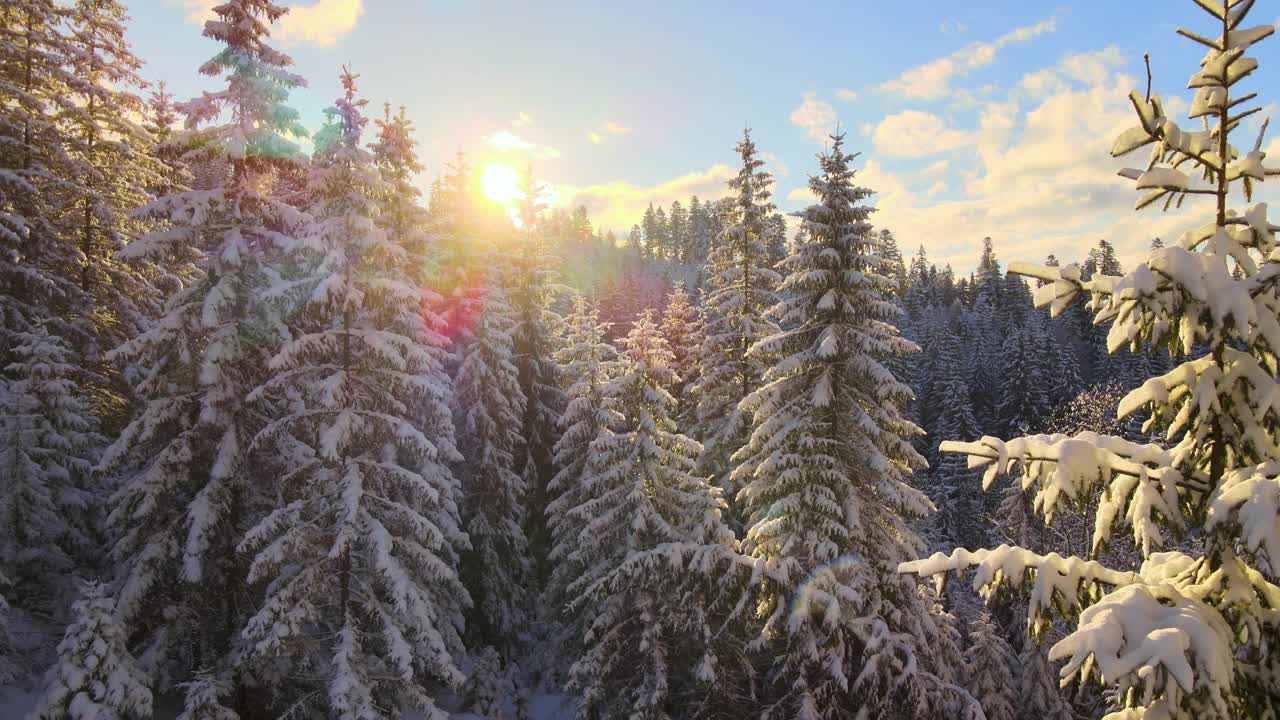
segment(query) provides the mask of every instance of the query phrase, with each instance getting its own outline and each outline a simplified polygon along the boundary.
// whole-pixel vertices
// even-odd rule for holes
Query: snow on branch
[[[949,555],[939,552],[927,558],[899,563],[898,572],[934,578],[940,593],[947,574],[974,570],[973,587],[989,604],[1001,591],[1029,587],[1029,610],[1034,628],[1037,633],[1049,625],[1043,615],[1052,608],[1066,613],[1082,607],[1089,598],[1095,597],[1100,585],[1122,587],[1138,581],[1138,574],[1110,569],[1098,562],[1053,553],[1042,555],[1023,548],[1003,544],[996,548],[972,550],[957,548]]]
[[[1280,524],[1276,521],[1280,513],[1280,461],[1271,461],[1254,467],[1242,468],[1232,471],[1214,491],[1209,501],[1206,531],[1212,531],[1224,525],[1236,525],[1239,529],[1238,536],[1246,548],[1263,558],[1262,564],[1274,577],[1280,569]]]
[[[1169,525],[1180,531],[1186,526],[1179,501],[1185,485],[1182,473],[1174,467],[1174,458],[1168,451],[1154,444],[1139,444],[1116,437],[1086,431],[1073,436],[1060,434],[1029,436],[1006,441],[988,435],[976,442],[943,441],[940,451],[967,455],[970,469],[986,468],[983,478],[984,489],[988,489],[998,475],[1011,473],[1016,464],[1022,471],[1020,484],[1024,492],[1034,491],[1033,508],[1050,524],[1064,502],[1081,502],[1092,497],[1097,487],[1102,487],[1093,535],[1094,552],[1098,551],[1107,543],[1117,519],[1133,528],[1134,541],[1147,554],[1164,540],[1162,526]]]

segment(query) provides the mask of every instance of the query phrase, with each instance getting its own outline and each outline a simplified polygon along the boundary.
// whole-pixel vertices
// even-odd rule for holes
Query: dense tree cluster
[[[585,208],[545,208],[530,172],[512,209],[485,202],[465,156],[442,168],[423,199],[415,131],[404,108],[371,112],[349,67],[305,154],[306,123],[288,100],[305,83],[270,37],[287,8],[270,0],[226,0],[203,29],[219,50],[198,69],[217,88],[185,103],[146,85],[125,39],[128,16],[116,0],[14,0],[0,10],[0,684],[29,691],[32,718],[239,720],[274,718],[529,717],[535,695],[558,695],[580,718],[996,719],[1273,717],[1277,696],[1277,501],[1280,485],[1276,231],[1262,205],[1232,211],[1231,194],[1276,175],[1260,148],[1228,144],[1250,99],[1233,88],[1257,66],[1244,52],[1273,31],[1241,25],[1253,2],[1196,2],[1215,19],[1205,61],[1190,82],[1209,131],[1180,130],[1158,97],[1131,96],[1140,123],[1115,142],[1117,156],[1151,145],[1149,167],[1131,171],[1147,204],[1216,199],[1214,219],[1126,271],[1105,239],[1076,262],[1003,267],[989,237],[970,276],[931,263],[923,246],[907,261],[891,229],[874,226],[873,190],[860,186],[844,134],[834,134],[809,175],[813,204],[794,214],[794,235],[773,203],[774,181],[748,129],[733,148],[738,170],[719,198],[651,205],[625,239],[593,226]],[[917,582],[975,566],[978,581],[967,587]],[[1062,677],[1106,684],[1060,695]]]

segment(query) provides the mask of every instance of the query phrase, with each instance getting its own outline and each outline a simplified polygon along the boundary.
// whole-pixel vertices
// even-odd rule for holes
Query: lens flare
[[[508,165],[497,163],[491,163],[484,168],[481,174],[481,189],[487,199],[496,204],[503,205],[509,205],[522,198],[520,175]]]

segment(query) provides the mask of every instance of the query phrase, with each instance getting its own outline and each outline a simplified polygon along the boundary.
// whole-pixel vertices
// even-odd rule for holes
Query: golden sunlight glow
[[[509,166],[501,163],[491,163],[485,166],[481,174],[481,189],[487,199],[499,205],[509,205],[523,197],[520,178],[517,172]]]

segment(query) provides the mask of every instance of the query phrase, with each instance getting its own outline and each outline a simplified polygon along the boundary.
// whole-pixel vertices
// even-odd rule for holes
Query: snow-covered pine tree
[[[1148,429],[1163,429],[1169,448],[1089,433],[945,444],[944,450],[966,454],[976,466],[986,466],[985,484],[1014,469],[1048,523],[1066,503],[1102,492],[1091,541],[1094,554],[1126,525],[1143,556],[1140,566],[1115,568],[1076,557],[1046,556],[1007,546],[903,563],[901,571],[930,577],[977,566],[978,584],[989,597],[1010,585],[1033,584],[1029,610],[1033,632],[1042,633],[1054,608],[1078,615],[1071,632],[1052,647],[1049,660],[1064,659],[1063,680],[1096,678],[1109,687],[1110,720],[1271,717],[1280,705],[1278,641],[1280,540],[1276,498],[1280,496],[1280,412],[1270,400],[1280,392],[1276,378],[1280,343],[1280,259],[1265,203],[1239,213],[1228,208],[1232,189],[1241,189],[1248,200],[1257,184],[1280,173],[1265,164],[1264,125],[1251,149],[1229,143],[1255,94],[1238,92],[1238,84],[1258,67],[1245,53],[1276,30],[1271,24],[1244,27],[1253,0],[1196,2],[1211,17],[1212,33],[1178,32],[1208,49],[1189,86],[1196,90],[1189,115],[1204,119],[1205,130],[1181,130],[1159,96],[1129,95],[1140,123],[1117,138],[1111,152],[1118,156],[1152,145],[1146,170],[1122,170],[1142,192],[1137,208],[1207,198],[1217,206],[1209,222],[1184,234],[1176,245],[1155,250],[1125,277],[1083,276],[1078,265],[1055,268],[1015,264],[1015,272],[1051,281],[1036,292],[1036,300],[1058,315],[1085,291],[1098,322],[1110,322],[1108,349],[1166,345],[1193,356],[1165,375],[1149,378],[1120,402],[1120,417],[1149,408]],[[1187,530],[1199,539],[1194,548],[1159,552],[1168,531]]]
[[[987,540],[983,497],[972,481],[974,473],[967,468],[964,459],[950,453],[938,458],[932,470],[929,484],[939,512],[940,541],[948,547],[985,545]],[[941,363],[934,370],[936,374],[931,387],[931,394],[939,400],[933,421],[938,437],[976,439],[982,435],[973,414],[963,367],[953,359],[961,354],[961,342],[953,333],[945,332],[939,344],[943,349],[941,356],[953,360]]]
[[[435,276],[427,262],[434,262],[436,258],[428,257],[429,243],[427,232],[428,218],[420,203],[421,192],[412,179],[424,169],[417,155],[413,125],[403,105],[393,116],[390,104],[385,104],[383,118],[376,120],[377,138],[370,146],[374,161],[382,177],[381,190],[377,199],[380,208],[375,222],[388,236],[388,240],[413,255],[419,266],[416,278],[422,283]],[[438,305],[438,301],[427,304]]]
[[[511,675],[504,667],[502,656],[491,646],[486,646],[474,655],[472,669],[465,688],[465,694],[470,710],[486,720],[507,720],[506,703],[514,699],[517,691],[513,684]]]
[[[174,720],[241,720],[240,715],[228,707],[228,685],[212,673],[201,672],[196,675],[195,679],[183,684],[183,691],[185,699],[183,710]]]
[[[155,200],[139,212],[166,224],[122,250],[127,257],[193,259],[200,272],[168,300],[162,317],[112,353],[115,358],[136,364],[143,373],[135,389],[145,404],[104,455],[99,467],[119,484],[107,523],[116,540],[111,552],[118,572],[117,607],[135,653],[161,693],[202,667],[225,673],[230,668],[234,639],[253,604],[235,548],[252,519],[248,510],[270,486],[259,483],[246,453],[258,428],[258,418],[245,397],[261,383],[277,328],[256,295],[266,282],[264,261],[301,222],[299,211],[269,194],[271,181],[303,161],[291,138],[305,134],[295,112],[286,105],[288,92],[304,83],[287,69],[292,60],[267,44],[270,25],[287,11],[267,0],[229,0],[213,9],[216,16],[205,24],[205,35],[224,47],[200,69],[207,76],[226,75],[226,87],[184,104],[194,149],[186,160],[224,162],[229,172],[214,188],[173,193]]]
[[[970,625],[969,647],[965,650],[965,686],[982,707],[986,720],[1015,720],[1015,709],[1016,691],[1012,669],[1016,660],[1010,647],[989,615],[984,612]]]
[[[384,108],[384,117],[376,122],[378,129],[377,139],[370,148],[382,178],[376,223],[387,235],[387,241],[407,252],[406,278],[419,289],[422,323],[415,336],[419,351],[436,359],[422,370],[438,388],[449,388],[450,392],[423,398],[409,409],[423,434],[443,447],[448,440],[443,456],[451,456],[456,452],[452,412],[452,366],[455,358],[449,318],[444,317],[445,301],[436,284],[441,278],[440,264],[443,253],[440,247],[440,234],[428,232],[431,222],[419,203],[421,194],[412,179],[423,169],[417,155],[412,123],[403,107],[393,116],[389,105]],[[461,489],[455,479],[452,496],[440,496],[437,511],[449,516],[436,521],[438,526],[448,532],[448,545],[460,549],[468,544],[459,524]]]
[[[883,359],[916,350],[891,324],[898,312],[886,298],[893,286],[876,251],[878,238],[867,221],[871,209],[861,203],[872,191],[856,186],[841,134],[834,136],[831,151],[820,156],[820,171],[809,180],[818,202],[798,214],[807,230],[803,241],[783,264],[782,299],[770,312],[785,329],[757,342],[749,359],[779,358],[744,404],[755,412],[750,442],[733,457],[739,464],[733,478],[751,520],[742,551],[764,563],[765,578],[756,607],[764,623],[755,645],[768,651],[771,662],[765,717],[814,719],[843,717],[853,709],[870,717],[904,708],[941,712],[948,699],[965,700],[965,693],[934,674],[928,642],[940,632],[930,605],[917,588],[894,579],[896,563],[916,553],[922,544],[906,522],[933,510],[926,496],[906,483],[911,471],[926,464],[909,442],[919,431],[902,412],[912,393],[883,367]]]
[[[0,573],[17,587],[8,596],[9,604],[48,621],[63,621],[59,611],[66,608],[74,591],[67,583],[98,546],[93,508],[100,494],[92,481],[92,469],[106,441],[100,434],[87,402],[73,377],[78,360],[63,340],[38,326],[33,331],[14,333],[16,359],[4,369],[10,379],[0,381]]]
[[[1042,335],[1035,334],[1030,327],[1015,325],[1009,328],[1000,353],[1001,381],[996,397],[995,418],[996,432],[1009,436],[1041,429],[1051,410],[1047,395],[1047,387],[1057,380],[1048,374],[1045,364],[1047,357]],[[961,437],[954,435],[940,435],[949,439]]]
[[[97,583],[88,583],[72,609],[73,618],[58,648],[58,659],[50,673],[45,690],[28,716],[29,720],[120,720],[151,716],[153,701],[147,675],[128,651],[127,632],[116,614],[113,601],[105,587]]]
[[[591,446],[598,440],[611,434],[619,415],[605,403],[605,389],[615,373],[617,352],[606,340],[608,324],[600,322],[596,305],[584,296],[577,296],[572,314],[567,318],[568,335],[565,346],[556,357],[566,377],[573,381],[568,390],[568,403],[560,423],[562,434],[556,445],[555,464],[558,470],[549,488],[555,499],[546,508],[552,543],[549,555],[551,571],[544,603],[559,614],[574,599],[568,587],[585,569],[584,539],[594,546],[595,538],[585,538],[580,535],[586,519],[577,515],[577,508],[591,498],[593,490],[588,465]],[[581,636],[580,623],[568,622],[569,647],[575,647]]]
[[[164,167],[154,154],[155,140],[138,121],[146,105],[136,91],[145,85],[138,72],[143,62],[134,55],[125,36],[126,8],[117,0],[78,0],[68,8],[67,23],[76,82],[71,89],[76,101],[74,109],[64,112],[60,119],[68,135],[76,140],[74,152],[80,192],[65,198],[59,226],[64,237],[74,239],[83,256],[78,281],[92,300],[95,341],[81,352],[93,366],[90,378],[104,386],[99,394],[113,398],[113,404],[101,410],[127,420],[123,399],[124,383],[116,368],[102,362],[101,354],[141,331],[160,310],[163,298],[149,280],[154,271],[145,260],[120,261],[115,254],[146,228],[128,214],[150,200],[150,190],[159,185]]]
[[[1024,637],[1018,659],[1019,670],[1016,719],[1021,720],[1072,720],[1073,716],[1070,704],[1062,697],[1057,678],[1057,669],[1049,663],[1043,647],[1031,637]]]
[[[245,534],[238,551],[253,554],[247,582],[266,585],[265,598],[242,630],[250,666],[258,662],[292,677],[309,676],[296,697],[280,699],[313,715],[352,720],[398,717],[408,707],[430,718],[446,718],[433,699],[433,686],[461,687],[464,677],[453,661],[462,651],[461,633],[467,596],[457,575],[454,543],[462,540],[454,503],[455,481],[448,463],[460,461],[448,423],[425,428],[417,421],[420,407],[443,408],[450,402],[437,338],[426,338],[420,312],[421,292],[415,280],[418,255],[377,225],[378,208],[388,192],[372,154],[361,146],[366,101],[356,96],[356,76],[346,69],[341,76],[344,94],[327,113],[306,182],[314,223],[292,244],[283,266],[302,269],[284,285],[288,295],[302,298],[289,319],[291,336],[268,364],[274,375],[250,397],[278,396],[281,410],[254,441],[276,449],[284,465],[273,510]]]
[[[672,203],[669,215],[669,258],[675,263],[688,263],[690,250],[689,245],[689,213],[678,199]]]
[[[670,390],[677,403],[672,415],[678,420],[691,425],[695,407],[690,387],[696,382],[699,365],[699,354],[703,340],[703,318],[700,309],[692,304],[684,283],[676,283],[670,294],[662,316],[661,331],[672,352],[671,367],[675,375]]]
[[[551,543],[547,526],[546,507],[552,499],[547,488],[555,472],[554,457],[558,423],[564,411],[566,400],[555,355],[560,346],[563,320],[553,308],[557,274],[552,267],[544,236],[538,225],[543,206],[539,197],[543,189],[529,170],[524,174],[517,243],[510,283],[510,299],[515,321],[514,350],[520,385],[525,400],[516,470],[521,474],[525,489],[525,524],[534,573],[529,580],[543,584],[549,572],[547,558]]]
[[[463,521],[472,548],[462,556],[462,575],[474,604],[467,626],[472,648],[492,645],[505,651],[520,644],[528,615],[527,583],[530,572],[528,544],[523,528],[525,486],[516,469],[516,452],[521,449],[521,431],[525,402],[514,357],[515,320],[505,287],[508,270],[493,251],[483,305],[468,333],[467,343],[454,383],[454,415],[462,461],[457,470],[463,492]]]
[[[888,270],[887,275],[895,282],[894,293],[895,300],[900,300],[904,297],[908,284],[907,269],[901,251],[891,230],[885,228],[880,230],[880,253],[886,263]]]
[[[467,338],[483,306],[487,269],[483,266],[484,252],[477,209],[473,203],[472,169],[460,152],[451,164],[447,165],[447,173],[434,183],[429,206],[430,227],[437,240],[438,258],[434,266],[435,273],[428,285],[442,297],[439,307],[434,310],[444,333],[452,342],[452,370],[461,360]]]
[[[732,478],[733,465],[729,457],[747,440],[750,422],[749,409],[740,403],[758,388],[765,371],[765,359],[747,352],[759,341],[774,334],[778,329],[766,312],[773,305],[779,276],[770,266],[766,252],[767,217],[774,209],[771,198],[772,175],[762,169],[765,162],[759,158],[749,130],[744,130],[743,139],[735,148],[741,159],[741,170],[728,184],[732,191],[730,223],[718,237],[709,260],[704,337],[698,379],[692,389],[698,399],[696,435],[705,446],[698,465],[699,473],[713,476],[733,504],[737,488]]]
[[[681,690],[713,679],[715,663],[708,646],[711,631],[706,604],[684,590],[671,570],[710,566],[711,562],[686,561],[686,556],[725,560],[734,540],[720,518],[724,504],[718,489],[692,473],[700,448],[697,442],[677,432],[671,414],[675,403],[667,388],[673,379],[670,349],[653,320],[652,310],[644,311],[624,340],[623,368],[605,391],[610,409],[619,414],[617,432],[601,436],[592,443],[584,479],[585,499],[567,515],[582,527],[577,541],[581,573],[568,586],[587,628],[583,653],[571,669],[571,684],[582,691],[579,717],[668,718],[680,704]]]
[[[53,0],[16,0],[0,6],[0,96],[6,99],[0,106],[0,369],[15,359],[11,352],[20,344],[14,334],[33,331],[38,324],[64,339],[74,349],[86,344],[94,329],[85,321],[90,306],[79,285],[80,255],[75,245],[61,236],[56,222],[64,209],[58,201],[82,191],[72,160],[66,150],[70,140],[57,118],[76,110],[76,101],[69,88],[77,82],[69,63],[75,51],[61,30],[66,8]]]

